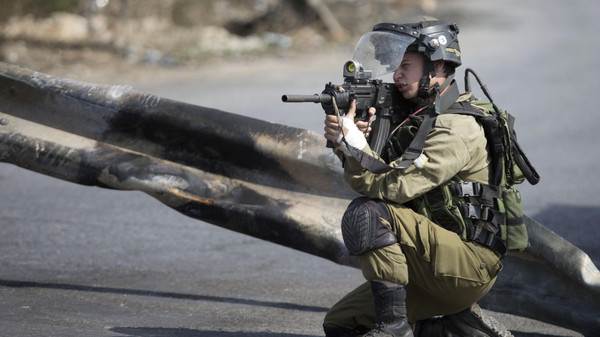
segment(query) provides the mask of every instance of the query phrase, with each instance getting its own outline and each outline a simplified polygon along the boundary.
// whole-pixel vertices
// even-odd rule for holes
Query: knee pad
[[[351,255],[361,255],[368,251],[391,245],[397,242],[397,238],[391,229],[391,216],[384,202],[370,199],[365,197],[361,197],[352,201],[348,207],[342,219],[342,233],[345,245]]]

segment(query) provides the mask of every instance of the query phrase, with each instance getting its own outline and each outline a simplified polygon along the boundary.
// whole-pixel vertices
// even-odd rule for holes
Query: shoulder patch
[[[460,94],[456,101],[457,102],[463,102],[471,100],[473,96],[472,93],[468,92]]]

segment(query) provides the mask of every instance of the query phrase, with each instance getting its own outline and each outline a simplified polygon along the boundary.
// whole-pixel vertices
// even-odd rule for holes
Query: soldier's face
[[[423,75],[424,58],[421,54],[412,52],[405,53],[402,61],[398,68],[395,71],[393,76],[394,82],[401,95],[406,99],[411,99],[416,97],[418,93],[419,81]]]

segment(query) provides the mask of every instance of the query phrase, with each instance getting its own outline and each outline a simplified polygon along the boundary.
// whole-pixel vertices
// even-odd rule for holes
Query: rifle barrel
[[[316,94],[312,95],[282,95],[281,99],[282,99],[283,102],[289,102],[287,103],[296,102],[306,102],[321,103],[325,102],[326,103],[330,101],[331,101],[331,96],[326,94]]]

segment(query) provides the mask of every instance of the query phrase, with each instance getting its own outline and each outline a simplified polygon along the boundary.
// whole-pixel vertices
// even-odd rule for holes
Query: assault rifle
[[[330,82],[325,85],[325,89],[320,94],[308,95],[282,95],[282,102],[307,102],[320,103],[327,115],[336,114],[334,103],[339,110],[340,115],[344,115],[348,110],[352,100],[356,99],[356,114],[357,118],[365,121],[369,118],[368,109],[373,106],[376,110],[376,118],[372,126],[372,131],[368,140],[371,148],[378,153],[382,151],[390,131],[391,119],[395,112],[393,108],[398,106],[399,94],[393,83],[385,83],[379,79],[371,79],[372,75],[371,71],[364,70],[360,63],[350,60],[345,63],[343,69],[344,83],[340,85],[335,85]],[[332,143],[328,140],[327,147],[333,147]]]

